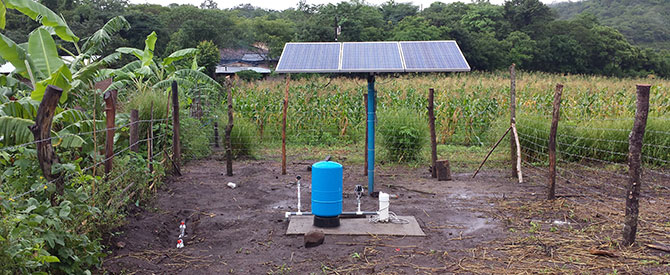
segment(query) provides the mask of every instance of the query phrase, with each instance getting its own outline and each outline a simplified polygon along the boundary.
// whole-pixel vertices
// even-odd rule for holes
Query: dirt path
[[[225,177],[225,163],[212,159],[191,162],[185,166],[182,177],[170,179],[158,192],[153,209],[140,211],[128,217],[128,224],[120,228],[124,233],[111,241],[113,252],[104,262],[103,271],[115,274],[175,274],[211,274],[215,273],[252,274],[279,273],[301,274],[320,273],[335,270],[339,273],[448,273],[457,271],[464,255],[468,255],[468,249],[506,237],[506,230],[495,217],[493,200],[519,192],[520,187],[500,172],[483,172],[474,180],[470,179],[471,174],[456,174],[453,181],[441,182],[431,179],[425,167],[413,169],[402,166],[380,169],[376,189],[399,195],[391,201],[391,210],[400,215],[414,215],[428,237],[348,236],[327,236],[324,244],[314,248],[304,248],[302,236],[284,236],[288,223],[283,216],[284,211],[295,211],[295,186],[286,184],[302,174],[304,185],[310,186],[310,174],[305,163],[289,164],[287,176],[281,176],[279,163],[268,161],[248,161],[235,163],[235,177]],[[348,167],[345,163],[344,180],[344,210],[355,210],[354,185],[367,183],[359,167]],[[175,249],[179,220],[186,219],[188,236],[183,249]],[[363,210],[376,210],[378,204],[375,199],[365,196],[363,200]],[[303,188],[303,209],[309,209],[309,188]],[[533,193],[537,187],[523,186],[523,192]],[[225,185],[233,181],[240,186],[232,190]]]

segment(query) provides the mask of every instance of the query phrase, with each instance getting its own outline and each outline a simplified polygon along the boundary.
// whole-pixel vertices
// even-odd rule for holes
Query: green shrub
[[[236,73],[237,76],[241,79],[247,81],[251,81],[258,80],[262,79],[262,74],[252,70],[244,70]]]
[[[172,106],[168,106],[169,100],[168,96],[165,92],[152,90],[148,92],[142,92],[132,95],[128,103],[123,106],[124,112],[130,114],[131,109],[137,109],[139,113],[139,120],[150,120],[152,117],[151,106],[153,102],[153,119],[163,119],[167,117],[168,108],[172,108]],[[147,134],[150,123],[148,122],[139,123],[139,136],[140,140],[147,138]],[[154,126],[160,123],[158,122],[154,122]],[[156,132],[154,135],[158,135]]]
[[[233,154],[235,158],[242,156],[253,156],[254,150],[259,145],[258,131],[257,126],[251,121],[245,117],[239,116],[235,116],[233,121],[234,125],[231,134],[231,141],[233,150]],[[221,146],[225,148],[225,130],[228,124],[228,118],[227,115],[219,117],[219,134],[221,141]]]
[[[200,159],[211,155],[210,137],[213,136],[213,129],[211,123],[202,123],[198,120],[192,117],[187,116],[185,112],[181,115],[180,124],[180,140],[182,148],[182,157],[184,161],[195,159]]]
[[[412,161],[420,159],[422,150],[428,140],[429,129],[427,121],[424,115],[414,110],[403,108],[396,110],[386,110],[379,113],[378,131],[380,135],[381,145],[385,148],[388,158],[392,161]]]

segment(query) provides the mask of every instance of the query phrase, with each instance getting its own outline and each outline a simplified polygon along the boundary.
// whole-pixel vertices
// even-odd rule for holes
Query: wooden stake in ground
[[[173,162],[178,174],[181,174],[180,170],[181,166],[181,157],[180,134],[180,126],[179,109],[178,86],[176,81],[172,81],[172,93],[173,115]]]
[[[214,146],[215,148],[219,148],[219,135],[218,126],[218,122],[215,121],[214,124]]]
[[[153,102],[151,102],[150,107],[150,116],[149,127],[147,133],[147,152],[148,166],[150,173],[153,173],[153,131],[154,107]]]
[[[227,92],[228,114],[228,123],[225,130],[226,142],[226,170],[227,176],[233,176],[233,167],[232,160],[233,156],[232,151],[232,144],[231,135],[234,125],[233,121],[234,117],[233,112],[233,103],[232,90],[234,83],[230,83],[230,87],[229,87]]]
[[[649,109],[649,97],[651,85],[637,85],[637,106],[634,123],[629,139],[629,153],[628,157],[629,167],[629,184],[626,199],[626,210],[624,222],[623,237],[623,245],[628,246],[632,245],[635,241],[639,211],[639,198],[641,186],[641,153]]]
[[[286,175],[286,133],[287,113],[289,93],[290,74],[288,74],[286,78],[285,95],[284,102],[283,100],[282,127],[282,169],[281,173],[282,175]]]
[[[106,127],[105,158],[104,163],[106,178],[112,170],[113,166],[113,158],[114,154],[113,149],[115,129],[115,119],[117,96],[117,91],[113,90],[110,90],[104,93],[103,98],[105,102],[106,122]]]
[[[131,122],[129,134],[130,150],[137,153],[139,150],[139,143],[138,145],[139,137],[139,113],[137,109],[133,109],[130,113],[130,122]]]
[[[549,162],[549,177],[548,195],[547,197],[549,201],[555,199],[556,166],[556,138],[558,125],[560,117],[560,105],[563,87],[563,84],[557,84],[556,87],[553,105],[552,120],[549,138],[548,148]]]
[[[35,118],[35,125],[28,127],[32,133],[36,142],[36,146],[38,162],[43,175],[48,182],[54,182],[56,187],[56,192],[52,194],[50,199],[52,206],[58,205],[58,201],[55,195],[63,195],[64,189],[64,181],[60,173],[52,174],[52,166],[60,161],[59,160],[53,149],[51,139],[51,127],[56,108],[63,91],[60,87],[48,85],[42,100],[38,108],[37,114]]]
[[[364,122],[365,126],[365,138],[364,157],[364,174],[362,175],[367,176],[368,174],[368,155],[367,151],[368,145],[368,124]],[[367,116],[368,108],[368,94],[364,93],[365,116]]]
[[[436,135],[435,125],[434,102],[434,89],[430,87],[429,91],[428,102],[427,110],[428,108],[429,125],[430,129],[431,147],[431,175],[433,178],[437,178],[437,173],[436,164],[437,160]]]
[[[515,142],[516,152],[516,175],[518,179],[519,183],[523,183],[523,178],[521,168],[521,153],[519,141],[518,134],[515,123],[514,122],[511,126]]]
[[[516,124],[516,89],[515,68],[515,64],[513,64],[509,67],[510,73],[510,125]],[[516,135],[510,135],[510,151],[512,162],[512,166],[513,176],[518,176],[518,172],[517,165],[518,160],[517,159],[516,148],[518,141]]]
[[[488,153],[485,158],[480,165],[473,175],[472,178],[476,178],[475,177],[488,159],[492,153],[497,147],[508,133],[512,130],[512,127],[509,127],[508,129],[501,137],[491,149]]]

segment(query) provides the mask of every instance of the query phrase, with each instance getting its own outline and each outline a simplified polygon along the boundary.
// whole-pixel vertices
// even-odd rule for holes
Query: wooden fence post
[[[106,122],[106,127],[105,154],[105,160],[104,164],[106,177],[107,175],[108,177],[113,168],[114,145],[115,123],[116,104],[117,98],[117,90],[110,90],[104,93],[103,98],[105,102]]]
[[[139,138],[139,113],[137,109],[133,109],[130,113],[130,122],[131,122],[129,134],[130,150],[134,152],[139,152],[139,143],[138,145]]]
[[[181,157],[180,134],[179,104],[178,91],[177,81],[172,81],[172,92],[173,114],[173,163],[177,173],[181,175]]]
[[[147,131],[147,150],[148,158],[147,156],[148,164],[148,165],[150,173],[153,173],[153,163],[152,165],[153,159],[153,133],[154,107],[153,102],[151,102],[150,109],[150,116],[149,127]]]
[[[289,93],[289,90],[290,74],[288,74],[286,80],[285,93],[285,97],[283,103],[282,129],[282,162],[281,173],[282,175],[286,175],[286,135],[287,113]]]
[[[435,123],[434,106],[434,89],[430,87],[429,91],[428,102],[427,110],[428,108],[429,124],[430,129],[431,149],[431,175],[433,178],[437,178],[437,173],[436,164],[437,160],[436,135]]]
[[[234,126],[233,120],[234,118],[233,114],[233,110],[232,83],[227,92],[228,112],[228,123],[225,130],[226,146],[226,170],[228,176],[233,176],[233,171],[232,160],[233,156],[232,151],[232,143],[231,136],[232,130]]]
[[[365,126],[365,138],[364,157],[364,174],[362,175],[367,176],[368,174],[368,155],[367,151],[368,145],[368,124],[364,122]],[[364,93],[365,116],[367,116],[368,108],[368,94]]]
[[[510,117],[510,124],[515,126],[516,122],[516,89],[515,68],[515,64],[513,64],[509,67],[510,73]],[[517,166],[517,158],[516,149],[517,151],[516,144],[517,142],[514,135],[510,135],[510,151],[512,162],[513,172],[513,176],[518,177]]]
[[[36,146],[39,165],[45,178],[49,182],[54,181],[56,188],[56,192],[52,194],[50,199],[52,206],[58,205],[56,195],[63,195],[64,191],[64,181],[60,173],[52,174],[52,165],[59,163],[58,156],[54,153],[51,140],[51,127],[56,108],[63,91],[60,87],[48,85],[42,100],[40,103],[35,120],[35,125],[28,127],[32,133],[36,142]]]
[[[214,124],[214,144],[215,148],[219,148],[219,135],[218,126],[218,122],[215,121]]]
[[[649,109],[649,98],[651,85],[645,85],[639,84],[637,87],[637,106],[634,123],[629,139],[629,153],[628,157],[629,167],[629,184],[626,199],[626,210],[624,222],[623,237],[623,245],[628,246],[632,245],[635,241],[636,235],[639,210],[639,198],[641,186],[641,153]]]
[[[548,200],[552,200],[555,199],[556,166],[556,140],[558,125],[560,117],[560,107],[563,85],[561,84],[557,84],[556,87],[553,105],[552,121],[551,126],[549,138],[548,150],[549,160],[549,177],[548,196]]]

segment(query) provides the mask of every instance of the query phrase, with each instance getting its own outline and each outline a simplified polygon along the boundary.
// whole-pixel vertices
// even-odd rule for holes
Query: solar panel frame
[[[294,42],[286,43],[283,51],[275,71],[278,73],[365,73],[370,72],[374,73],[393,72],[463,72],[471,70],[469,63],[465,58],[457,42],[453,40],[441,40],[437,41],[404,41],[350,42]],[[397,59],[401,63],[394,67],[385,65],[385,67],[369,68],[350,66],[351,60],[355,63],[366,63],[360,59],[378,53],[373,53],[366,55],[362,55],[358,52],[357,59],[347,59],[350,54],[356,54],[345,52],[345,48],[365,44],[375,44],[393,44],[397,50]],[[299,61],[287,65],[285,57],[296,53],[291,52],[287,55],[287,48],[300,44],[305,45],[338,45],[338,49],[337,53],[331,50],[317,53],[321,58],[330,58],[331,66],[325,66],[329,68],[308,68],[296,69],[300,63]],[[416,52],[407,55],[405,51],[411,52],[409,44],[417,44],[442,43],[453,44],[454,48],[447,48],[447,54],[443,51],[426,51],[426,47],[415,46]],[[425,63],[441,63],[447,66],[427,67],[423,67],[413,64],[422,64],[421,60],[425,61],[431,60]],[[395,52],[387,55],[382,59],[396,58]],[[310,60],[312,66],[321,63],[317,60]],[[373,61],[373,64],[378,64],[385,63],[385,59],[381,61]],[[337,54],[337,69],[334,65],[335,54]],[[407,44],[407,48],[403,48],[403,43]],[[450,64],[460,63],[454,66],[450,66]]]
[[[405,68],[405,72],[464,72],[471,71],[471,68],[467,60],[464,56],[457,42],[453,40],[437,40],[435,41],[400,41],[398,42],[404,62]],[[403,48],[403,43],[407,44],[414,43],[421,43],[425,44],[434,43],[453,43],[458,53],[459,60],[462,60],[465,66],[463,67],[442,67],[438,68],[434,67],[411,67],[413,66],[408,67],[407,62],[408,59],[405,51],[409,49],[407,46],[407,49]]]
[[[343,42],[342,49],[340,71],[353,73],[360,72],[404,72],[405,69],[398,42],[392,41],[370,41],[366,42]],[[377,62],[376,64],[384,63],[385,67],[364,67],[360,65],[366,61],[361,58],[374,59],[383,59],[388,61]],[[368,49],[362,48],[355,49],[355,47],[365,45],[393,45],[393,49],[383,49],[380,47],[377,49]],[[362,50],[368,51],[364,53],[356,52]],[[349,64],[352,60],[355,64]],[[392,50],[389,52],[383,52],[383,51]],[[349,50],[355,52],[346,52]],[[350,58],[346,57],[348,56],[353,56]]]
[[[342,57],[342,43],[336,42],[289,42],[291,43],[286,43],[283,50],[275,70],[278,73],[336,73],[340,72],[341,63]],[[286,61],[285,60],[286,55],[285,54],[288,48],[295,45],[338,45],[337,59],[337,63],[336,68],[309,68],[305,69],[285,68],[283,69],[281,68],[284,64],[284,67],[290,67],[289,65],[285,65]],[[323,55],[328,54],[326,53],[322,53]]]

